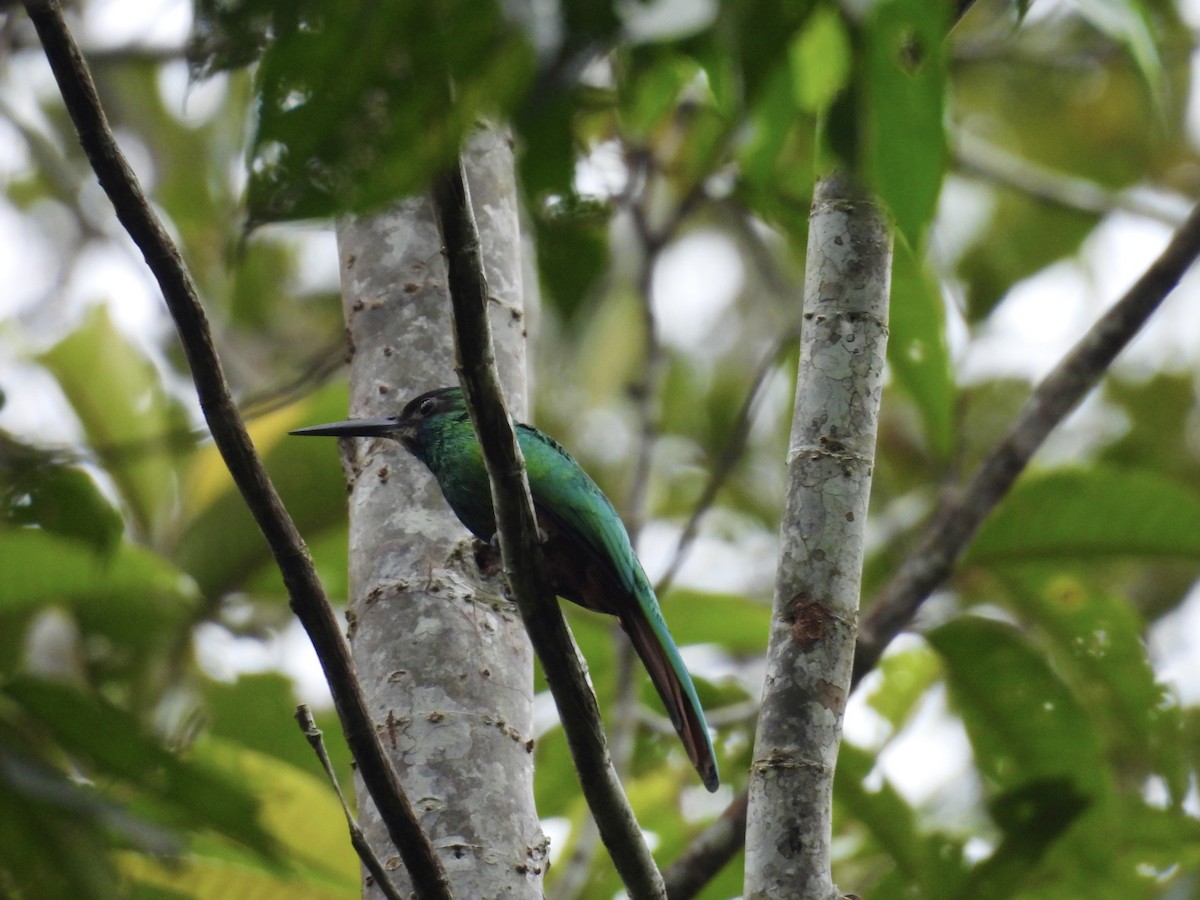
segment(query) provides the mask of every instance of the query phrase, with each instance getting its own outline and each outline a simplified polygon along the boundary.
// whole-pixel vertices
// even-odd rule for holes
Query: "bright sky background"
[[[14,348],[45,347],[63,335],[73,317],[93,303],[106,302],[120,327],[154,354],[164,326],[157,290],[132,247],[91,251],[58,291],[66,299],[49,318],[35,304],[61,274],[53,271],[54,256],[37,231],[23,227],[19,213],[0,200],[0,383],[8,398],[0,414],[0,427],[44,443],[67,442],[78,436],[70,415],[51,378],[13,357]],[[1116,299],[1164,246],[1170,230],[1160,223],[1120,212],[1109,217],[1091,237],[1079,258],[1059,263],[1018,285],[978,338],[967,347],[962,326],[952,329],[961,380],[970,381],[1002,374],[1042,377],[1104,308]],[[712,230],[688,234],[665,252],[654,275],[655,302],[667,343],[701,353],[719,338],[713,329],[742,286],[742,260],[727,239]],[[966,773],[969,749],[960,725],[945,713],[945,696],[936,691],[907,733],[884,754],[879,770],[912,800],[943,800],[942,792]],[[232,679],[238,671],[281,669],[295,678],[302,698],[320,703],[328,694],[304,632],[295,624],[270,643],[236,638],[218,626],[204,626],[199,643],[200,662],[215,675]],[[184,42],[191,18],[187,0],[88,0],[82,43],[91,47],[135,44],[174,47]],[[1193,367],[1200,356],[1200,280],[1192,275],[1117,364],[1124,373],[1148,372],[1166,362]],[[31,165],[25,142],[9,121],[5,107],[34,129],[44,125],[33,98],[55,90],[42,58],[25,52],[10,60],[10,75],[0,86],[0,183]],[[1200,702],[1200,592],[1194,592],[1188,603],[1154,627],[1149,642],[1160,672],[1189,704]],[[775,548],[771,541],[748,547],[705,538],[681,573],[681,581],[729,591],[745,586],[748,571],[771,570]],[[944,216],[934,239],[935,252],[952,259],[983,214],[974,185],[951,178],[943,195]],[[225,93],[221,78],[189,90],[183,63],[165,70],[158,87],[182,120],[199,121],[220,107]],[[297,235],[308,246],[309,278],[329,286],[337,285],[337,260],[331,232],[309,230]],[[578,184],[583,191],[607,193],[621,182],[620,164],[602,149],[581,171]],[[654,524],[645,531],[640,550],[652,579],[665,565],[677,536],[673,526]],[[860,690],[847,713],[847,737],[867,747],[885,738],[884,725],[865,707]],[[1052,441],[1045,458],[1069,459],[1079,450],[1076,423],[1104,414],[1092,401]],[[154,176],[147,154],[127,139],[126,151],[152,193]],[[117,234],[99,188],[86,199],[96,221]],[[699,647],[687,652],[689,664],[705,672],[720,662]],[[1191,131],[1200,136],[1200,108],[1193,94]]]

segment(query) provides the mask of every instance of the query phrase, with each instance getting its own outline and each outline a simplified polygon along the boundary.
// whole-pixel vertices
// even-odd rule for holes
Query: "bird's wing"
[[[538,511],[566,529],[565,537],[586,553],[591,561],[608,572],[622,589],[633,595],[639,594],[639,580],[645,579],[618,514],[602,491],[565,449],[547,435],[530,426],[517,425],[518,438],[525,460],[531,492]]]

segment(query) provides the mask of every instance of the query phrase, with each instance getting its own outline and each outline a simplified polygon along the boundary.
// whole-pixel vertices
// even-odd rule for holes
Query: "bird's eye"
[[[427,398],[422,401],[419,407],[419,413],[423,416],[427,416],[432,415],[436,408],[436,401],[432,398]]]

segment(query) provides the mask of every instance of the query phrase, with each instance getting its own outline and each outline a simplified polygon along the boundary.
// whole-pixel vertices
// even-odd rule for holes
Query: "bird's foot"
[[[495,576],[502,571],[502,558],[497,537],[493,536],[491,542],[476,541],[474,554],[476,563],[482,575],[488,578]]]

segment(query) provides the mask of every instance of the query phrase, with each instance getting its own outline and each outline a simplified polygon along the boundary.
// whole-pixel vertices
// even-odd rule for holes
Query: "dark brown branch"
[[[664,897],[663,883],[611,762],[595,697],[544,571],[537,527],[521,452],[503,400],[496,368],[488,313],[489,295],[483,268],[479,238],[460,164],[453,167],[434,187],[434,206],[444,240],[460,377],[482,448],[489,476],[506,577],[554,697],[585,797],[620,876],[632,898]]]
[[[875,601],[861,628],[854,669],[856,681],[876,664],[885,647],[910,620],[930,593],[945,581],[982,522],[1010,488],[1051,431],[1079,404],[1123,349],[1158,308],[1200,254],[1200,206],[1195,207],[1166,248],[1118,302],[1105,313],[1034,391],[999,444],[990,452],[962,490],[948,494],[935,511],[916,546]]]
[[[57,2],[26,3],[84,150],[121,223],[140,250],[158,282],[177,329],[191,369],[200,404],[219,450],[274,555],[291,598],[291,607],[307,631],[322,664],[350,747],[362,776],[421,897],[447,898],[451,897],[439,859],[426,838],[376,735],[336,617],[324,594],[305,545],[283,507],[251,443],[224,376],[198,294],[179,253],[148,202],[115,141],[102,110],[91,77],[67,27]]]

